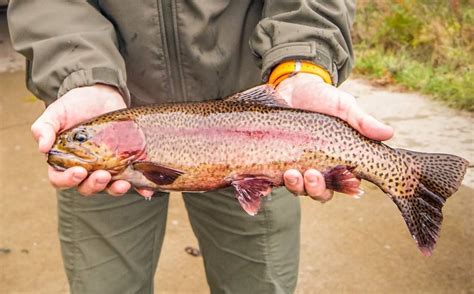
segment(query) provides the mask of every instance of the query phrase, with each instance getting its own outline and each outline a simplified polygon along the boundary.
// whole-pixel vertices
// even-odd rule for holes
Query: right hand
[[[299,73],[282,81],[276,89],[283,98],[292,107],[326,114],[337,117],[347,122],[355,129],[363,135],[371,139],[381,141],[390,139],[393,135],[393,129],[389,126],[382,123],[363,111],[363,110],[357,103],[354,97],[338,88],[324,82],[322,78],[313,74]],[[303,174],[293,168],[285,172],[284,178],[287,189],[297,195],[307,195],[314,199],[322,202],[326,202],[332,198],[333,192],[325,188],[325,181],[322,173],[314,169],[309,169]]]
[[[56,138],[56,134],[75,125],[99,115],[127,107],[122,97],[116,88],[101,84],[97,84],[92,86],[76,88],[69,91],[45,109],[42,115],[34,122],[31,128],[34,137],[38,144],[40,152],[47,153],[51,148]],[[51,184],[58,189],[77,187],[78,192],[86,196],[105,190],[111,195],[116,196],[120,196],[127,192],[132,186],[129,182],[121,180],[111,182],[111,174],[104,170],[95,171],[88,176],[88,172],[84,168],[79,166],[70,168],[64,171],[58,171],[49,166],[48,169],[48,176]],[[136,189],[140,194],[147,197],[153,195],[152,191],[141,189]]]

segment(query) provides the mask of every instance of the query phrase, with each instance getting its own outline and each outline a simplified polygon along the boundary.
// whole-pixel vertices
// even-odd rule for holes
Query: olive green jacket
[[[121,92],[129,106],[170,101],[191,101],[222,97],[265,81],[274,67],[280,62],[290,59],[302,59],[311,61],[328,70],[336,86],[346,79],[353,65],[353,56],[350,35],[350,29],[355,8],[353,1],[335,0],[331,1],[317,0],[286,1],[282,0],[253,1],[249,0],[204,1],[160,0],[153,1],[81,0],[74,1],[55,0],[11,0],[8,10],[8,20],[13,46],[27,58],[27,86],[37,96],[49,104],[72,88],[100,83],[116,86]]]

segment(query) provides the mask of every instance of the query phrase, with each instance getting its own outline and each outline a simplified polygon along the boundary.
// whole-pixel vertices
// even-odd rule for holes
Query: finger
[[[308,169],[304,174],[304,187],[308,196],[315,197],[320,197],[325,192],[326,188],[325,181],[323,175],[318,171],[314,169]]]
[[[356,129],[363,135],[369,138],[380,141],[384,141],[389,139],[393,136],[394,130],[389,126],[384,124],[362,110],[357,104],[353,104],[349,109],[347,121]]]
[[[388,140],[393,137],[394,131],[392,127],[385,124],[379,121],[370,115],[367,115],[363,117],[359,123],[361,133],[370,138],[375,140],[382,141]]]
[[[122,196],[131,188],[131,184],[129,182],[122,180],[119,180],[115,181],[106,189],[107,193],[113,196]]]
[[[31,130],[35,139],[38,143],[39,151],[43,153],[47,153],[51,148],[54,143],[56,137],[56,133],[59,131],[60,125],[58,121],[50,117],[46,110],[33,124],[31,127]]]
[[[284,174],[284,182],[287,189],[291,192],[297,195],[304,195],[305,193],[303,177],[300,172],[294,169],[289,169],[291,170],[287,170]]]
[[[154,191],[149,189],[143,188],[136,188],[135,190],[142,196],[148,199],[152,197],[154,193]]]
[[[87,177],[87,172],[84,168],[80,167],[73,167],[68,169],[64,171],[57,171],[52,167],[48,165],[48,175],[51,185],[56,188],[59,189],[69,188],[77,186]]]
[[[389,126],[377,120],[373,117],[365,112],[356,102],[354,97],[350,95],[345,93],[341,93],[338,97],[336,111],[335,115],[344,120],[348,122],[351,126],[357,130],[363,135],[369,138],[376,140],[382,141],[390,139],[393,135],[393,129]]]
[[[79,193],[85,196],[89,196],[105,189],[110,181],[111,180],[111,176],[109,172],[102,170],[97,170],[99,171],[94,171],[90,176],[79,185],[77,189]]]
[[[332,199],[334,194],[334,192],[330,190],[326,189],[320,196],[314,197],[310,196],[313,200],[320,201],[318,202],[324,203]]]

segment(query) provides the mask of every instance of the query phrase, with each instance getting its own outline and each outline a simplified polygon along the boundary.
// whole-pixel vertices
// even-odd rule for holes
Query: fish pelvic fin
[[[388,194],[399,208],[411,234],[423,255],[430,256],[435,247],[439,235],[441,224],[443,219],[442,208],[446,200],[457,191],[462,181],[469,163],[464,159],[457,156],[445,154],[435,154],[414,152],[397,148],[397,150],[405,160],[406,165],[406,173],[403,178],[407,181],[401,184],[403,188],[396,190],[389,190]]]
[[[266,196],[272,192],[273,183],[271,180],[264,177],[252,176],[253,175],[243,176],[235,176],[228,180],[235,189],[235,196],[239,202],[243,210],[249,214],[249,215],[254,216],[259,212],[261,204],[261,197]]]

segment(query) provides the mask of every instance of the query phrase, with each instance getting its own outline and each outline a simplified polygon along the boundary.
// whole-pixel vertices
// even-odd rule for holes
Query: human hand
[[[100,84],[91,86],[76,88],[71,90],[47,107],[41,116],[32,125],[31,130],[35,139],[38,143],[39,151],[46,154],[51,148],[56,138],[56,134],[86,120],[105,113],[127,107],[122,97],[114,87]],[[129,182],[121,180],[111,182],[111,174],[104,170],[95,171],[88,176],[88,172],[84,168],[79,166],[70,168],[64,171],[58,171],[49,166],[48,169],[48,176],[51,184],[56,188],[60,189],[77,187],[78,192],[85,196],[91,195],[100,191],[105,190],[110,194],[116,196],[122,195],[130,189],[131,185]],[[154,192],[146,190],[137,190],[142,196],[151,196]]]
[[[353,96],[335,87],[324,82],[322,78],[316,75],[303,73],[299,73],[294,76],[284,80],[275,88],[291,107],[313,111],[338,117],[346,121],[355,129],[365,136],[372,139],[381,141],[390,139],[393,135],[393,128],[382,123],[363,111],[358,105]],[[285,186],[290,191],[298,195],[307,195],[314,199],[322,202],[326,202],[332,198],[333,192],[326,188],[323,175],[318,171],[314,169],[307,170],[303,175],[297,170],[292,169],[285,172],[284,177]]]

